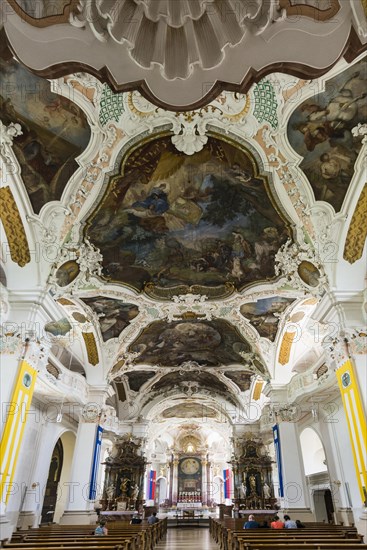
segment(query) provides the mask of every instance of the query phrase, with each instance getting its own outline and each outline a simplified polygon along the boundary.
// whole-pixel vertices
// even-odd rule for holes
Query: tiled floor
[[[156,550],[218,550],[219,547],[210,536],[209,529],[199,528],[194,529],[187,528],[175,529],[168,529],[166,537],[160,542],[156,548]]]

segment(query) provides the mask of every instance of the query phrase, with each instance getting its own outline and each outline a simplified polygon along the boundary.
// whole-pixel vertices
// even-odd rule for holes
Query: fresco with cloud
[[[316,200],[322,200],[331,204],[336,211],[340,210],[353,175],[354,165],[362,145],[361,137],[354,137],[351,130],[356,126],[367,122],[367,56],[364,59],[327,81],[324,91],[315,94],[300,105],[291,116],[288,126],[288,138],[292,146],[303,159],[300,165],[312,187]]]
[[[141,147],[131,154],[123,165],[122,174],[113,178],[98,208],[87,221],[85,234],[103,253],[103,274],[106,279],[124,283],[140,291],[149,283],[166,288],[181,284],[188,285],[216,286],[231,283],[238,289],[251,282],[274,277],[274,255],[291,233],[271,200],[266,177],[259,175],[258,167],[250,153],[214,138],[209,138],[208,143],[202,151],[191,156],[184,155],[175,149],[169,138],[159,138]]]

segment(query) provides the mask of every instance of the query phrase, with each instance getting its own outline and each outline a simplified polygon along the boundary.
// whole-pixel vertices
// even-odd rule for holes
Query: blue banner
[[[97,488],[97,479],[101,448],[103,428],[101,426],[97,426],[96,436],[93,457],[92,468],[90,482],[89,496],[89,500],[95,500],[96,496]]]
[[[277,424],[272,427],[273,432],[273,436],[277,463],[278,470],[279,484],[279,497],[284,497],[284,490],[283,479],[282,464],[281,449],[279,433],[279,428],[278,424]]]

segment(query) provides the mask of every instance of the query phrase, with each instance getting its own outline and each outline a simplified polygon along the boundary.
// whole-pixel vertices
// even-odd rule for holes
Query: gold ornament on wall
[[[21,267],[23,267],[32,260],[31,259],[28,243],[22,220],[12,192],[8,186],[0,189],[0,218],[3,224],[10,250],[11,259]]]

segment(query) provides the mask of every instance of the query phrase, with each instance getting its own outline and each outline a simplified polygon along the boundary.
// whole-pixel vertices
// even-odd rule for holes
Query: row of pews
[[[164,519],[153,525],[149,525],[146,520],[137,525],[132,525],[128,522],[119,521],[111,522],[106,525],[109,534],[105,536],[94,536],[94,525],[52,525],[17,532],[13,534],[11,541],[3,544],[4,548],[15,550],[53,550],[61,548],[65,550],[84,550],[88,549],[103,550],[152,550],[165,534],[167,530],[167,519]]]
[[[367,544],[363,544],[363,537],[357,533],[357,529],[353,527],[320,523],[305,523],[305,528],[299,529],[284,529],[280,530],[262,529],[243,529],[245,519],[233,519],[227,518],[220,520],[210,518],[210,534],[219,545],[221,550],[275,550],[279,549],[292,550],[367,550]]]

